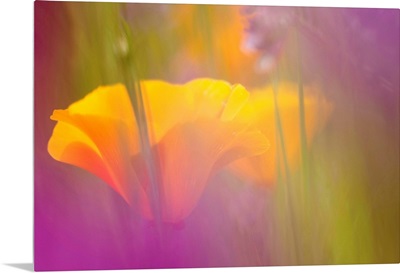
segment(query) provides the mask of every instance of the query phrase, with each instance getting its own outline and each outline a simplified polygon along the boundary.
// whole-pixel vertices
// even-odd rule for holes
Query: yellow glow
[[[251,93],[249,105],[240,112],[237,118],[256,125],[269,140],[271,145],[269,150],[264,154],[259,156],[243,159],[234,163],[234,169],[247,177],[251,177],[250,181],[265,185],[271,184],[275,182],[277,178],[277,172],[285,173],[284,167],[285,163],[283,157],[286,155],[289,171],[293,171],[300,163],[301,142],[300,119],[299,97],[297,84],[289,83],[281,83],[277,88],[276,97],[277,106],[275,105],[274,98],[274,91],[272,86],[257,90],[255,90]],[[307,144],[310,144],[320,128],[325,124],[332,110],[332,106],[324,99],[318,89],[313,86],[307,86],[304,91],[304,99],[305,121]],[[282,146],[279,140],[279,130],[276,118],[276,106],[279,113],[281,127],[283,135],[281,136],[284,143],[285,151],[282,150]]]

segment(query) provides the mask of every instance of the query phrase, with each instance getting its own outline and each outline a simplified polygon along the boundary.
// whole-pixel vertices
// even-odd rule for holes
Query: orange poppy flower
[[[152,175],[157,181],[151,181],[151,176],[145,167],[146,159],[141,150],[136,120],[127,91],[124,86],[120,84],[98,88],[81,100],[71,105],[65,110],[55,110],[51,118],[57,122],[48,145],[48,151],[54,159],[83,168],[99,177],[124,198],[127,203],[134,207],[138,205],[145,218],[154,219],[154,203],[160,208],[161,219],[165,222],[179,222],[190,214],[198,202],[210,178],[224,166],[238,159],[264,153],[268,148],[268,141],[260,131],[250,126],[240,115],[246,113],[249,94],[241,84],[232,86],[226,82],[208,79],[198,79],[183,85],[175,85],[156,80],[140,82],[149,131],[151,150],[155,165],[156,174]],[[155,183],[160,194],[159,199],[154,200],[150,183]]]

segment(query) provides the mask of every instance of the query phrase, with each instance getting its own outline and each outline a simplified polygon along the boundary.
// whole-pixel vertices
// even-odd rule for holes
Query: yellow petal
[[[195,101],[194,114],[194,118],[214,118],[219,119],[222,114],[227,101],[231,92],[231,86],[228,82],[223,81],[208,79],[200,79],[189,82],[185,86],[187,92],[192,93]]]
[[[224,121],[232,120],[240,110],[247,102],[249,96],[248,92],[243,86],[239,85],[233,86],[223,80],[203,79],[197,79],[182,85],[176,84],[172,84],[157,80],[141,81],[141,87],[143,94],[148,121],[152,130],[152,143],[154,144],[159,142],[173,126],[179,123],[191,122],[199,118],[215,118]]]
[[[82,99],[70,105],[68,109],[71,115],[77,114],[84,115],[90,115],[113,118],[121,120],[129,124],[134,124],[135,122],[133,110],[131,105],[129,96],[126,89],[124,85],[120,84],[116,84],[109,86],[102,86],[97,88]]]
[[[171,84],[160,80],[149,80],[145,81],[141,81],[141,91],[143,95],[147,121],[151,130],[150,132],[152,145],[158,142],[178,121],[185,119],[193,107],[194,101],[184,89],[183,86]]]
[[[258,182],[260,184],[272,184],[277,178],[277,172],[285,173],[283,155],[285,155],[289,166],[289,171],[293,171],[300,163],[301,142],[300,115],[298,85],[289,83],[280,83],[276,98],[282,132],[282,137],[284,144],[284,152],[280,139],[279,127],[277,123],[273,89],[271,86],[251,93],[250,101],[250,105],[254,110],[250,111],[246,106],[237,116],[237,119],[255,124],[270,141],[271,147],[265,154],[258,156],[238,161],[234,165],[234,169],[239,170],[239,173],[251,178],[249,180]],[[310,145],[314,137],[326,122],[332,110],[332,106],[324,99],[317,88],[311,86],[305,88],[304,94],[305,123],[307,144]]]
[[[243,107],[244,107],[248,100],[249,96],[249,92],[241,85],[237,85],[232,88],[232,89],[231,93],[228,98],[222,114],[221,119],[222,121],[226,121],[233,120]]]
[[[132,167],[129,162],[132,155],[138,152],[137,135],[134,122],[134,118],[128,95],[122,85],[98,88],[83,99],[73,104],[66,110],[55,110],[50,119],[58,121],[48,144],[48,152],[54,159],[83,168],[101,178],[116,191],[129,203],[131,202],[135,178]]]

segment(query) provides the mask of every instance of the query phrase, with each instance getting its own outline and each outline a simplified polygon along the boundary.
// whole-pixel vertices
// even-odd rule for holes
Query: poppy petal
[[[269,145],[267,140],[263,134],[256,130],[251,130],[244,126],[233,122],[227,122],[225,123],[215,120],[202,119],[197,121],[176,126],[171,130],[167,134],[156,147],[160,165],[160,175],[163,181],[162,186],[163,195],[162,202],[162,216],[164,221],[169,222],[176,222],[182,220],[190,214],[199,200],[210,178],[223,167],[231,162],[240,158],[261,154],[267,150]],[[144,213],[148,218],[152,218],[150,207],[150,202],[148,198],[152,194],[148,193],[142,200],[142,209]]]
[[[138,152],[137,132],[134,125],[133,112],[129,102],[129,98],[123,86],[118,85],[113,87],[99,88],[80,101],[73,104],[66,110],[55,110],[50,118],[58,122],[48,143],[48,151],[54,159],[83,168],[101,178],[124,198],[127,202],[131,204],[134,184],[137,179],[129,163],[130,156]]]
[[[245,108],[236,116],[237,120],[255,124],[270,141],[271,147],[265,154],[258,156],[237,161],[232,168],[240,174],[260,184],[267,185],[272,183],[276,180],[278,170],[285,174],[283,154],[285,156],[288,164],[289,170],[296,168],[300,162],[301,144],[300,107],[298,89],[298,85],[290,83],[281,83],[275,95],[272,86],[260,90],[256,90],[251,93],[248,107],[252,107],[252,112]],[[314,137],[326,122],[332,111],[332,105],[323,98],[321,92],[314,86],[304,87],[304,107],[306,143],[310,145]],[[277,113],[279,113],[280,131],[277,122]],[[281,138],[284,144],[282,146]]]

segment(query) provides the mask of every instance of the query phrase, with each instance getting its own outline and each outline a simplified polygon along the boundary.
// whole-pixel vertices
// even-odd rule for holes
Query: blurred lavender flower
[[[252,6],[245,6],[242,10],[244,16],[248,17],[248,25],[245,30],[246,34],[246,38],[243,42],[242,47],[243,51],[248,53],[261,52],[262,54],[258,64],[257,70],[262,72],[272,69],[281,51],[289,30],[292,26],[295,20],[295,10],[290,7],[272,7],[262,6],[258,7]]]
[[[399,85],[399,15],[398,10],[386,9],[327,8],[264,7],[243,7],[243,13],[247,18],[248,27],[244,30],[246,34],[242,48],[246,52],[259,52],[260,56],[258,67],[259,72],[267,73],[275,68],[284,48],[289,60],[294,61],[298,50],[301,49],[301,64],[304,80],[315,80],[316,76],[325,80],[333,77],[339,81],[355,81],[372,88],[378,88],[383,91],[395,92]]]

